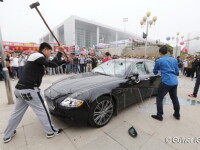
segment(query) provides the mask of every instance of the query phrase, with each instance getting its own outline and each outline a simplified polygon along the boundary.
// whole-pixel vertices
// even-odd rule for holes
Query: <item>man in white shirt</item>
[[[188,60],[184,60],[183,64],[184,68],[183,71],[183,75],[186,75],[187,77],[187,70],[188,64]]]
[[[16,54],[17,53],[13,53],[12,56],[11,58],[10,56],[10,64],[12,68],[12,80],[14,80],[14,77],[17,72],[17,76],[19,79],[19,59]]]
[[[23,68],[24,66],[26,61],[25,58],[25,57],[22,53],[19,57],[19,70],[18,68],[19,72],[18,70],[19,74],[19,76],[20,78],[23,70]]]

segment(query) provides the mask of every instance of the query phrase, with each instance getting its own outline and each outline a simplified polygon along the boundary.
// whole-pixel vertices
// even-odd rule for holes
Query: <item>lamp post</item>
[[[8,104],[14,104],[12,93],[11,86],[10,87],[10,82],[8,70],[6,66],[4,53],[3,48],[2,40],[1,31],[1,27],[0,29],[0,52],[2,59],[3,72],[4,76],[6,89],[8,101]]]
[[[176,47],[175,56],[173,57],[177,58],[178,54],[178,47],[179,37],[180,33],[178,31],[176,35]],[[182,34],[181,38],[183,42],[183,40],[184,36]],[[173,41],[175,38],[173,37],[172,38]]]
[[[144,16],[140,22],[141,26],[145,25],[146,23],[146,33],[143,33],[143,38],[147,39],[145,41],[145,60],[146,58],[147,43],[148,31],[148,28],[150,24],[150,28],[153,23],[155,24],[155,23],[157,19],[157,18],[155,15],[150,21],[149,17],[150,19],[151,13],[149,10],[146,14],[146,16]]]
[[[125,34],[126,27],[126,23],[128,20],[128,18],[123,18],[124,26],[124,32]]]

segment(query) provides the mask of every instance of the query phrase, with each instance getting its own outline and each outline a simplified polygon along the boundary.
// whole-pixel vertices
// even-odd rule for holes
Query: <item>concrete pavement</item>
[[[14,106],[15,105],[7,105],[7,99],[5,85],[3,81],[0,82],[0,146],[0,150],[47,150],[101,150],[108,150],[112,149],[119,150],[182,150],[200,150],[200,121],[199,117],[200,113],[200,106],[194,105],[198,103],[199,98],[192,98],[196,101],[189,100],[187,95],[192,93],[195,81],[192,81],[188,78],[181,76],[179,79],[178,96],[184,101],[181,101],[181,120],[175,120],[172,115],[173,113],[173,106],[169,104],[164,105],[164,119],[162,122],[152,119],[151,115],[156,113],[155,96],[142,103],[131,106],[119,113],[118,116],[114,116],[110,122],[105,126],[101,128],[93,128],[89,126],[73,126],[65,123],[52,116],[54,124],[57,128],[63,128],[64,132],[53,138],[47,139],[38,119],[31,109],[29,107],[17,129],[17,133],[10,143],[4,144],[2,140],[2,136],[10,114]],[[67,75],[55,75],[51,76],[44,76],[41,88],[43,90],[49,86],[54,81]],[[138,137],[132,138],[128,133],[128,129],[132,126],[134,126],[138,133]],[[17,82],[17,80],[11,82],[12,90]],[[191,105],[185,105],[184,100],[190,103],[191,101]],[[193,138],[193,141],[185,141],[184,139]],[[199,93],[197,97],[200,97]],[[190,142],[188,143],[182,143],[184,142]]]

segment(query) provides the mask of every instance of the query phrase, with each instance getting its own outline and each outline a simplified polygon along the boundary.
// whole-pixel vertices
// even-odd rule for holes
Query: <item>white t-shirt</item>
[[[19,60],[16,56],[15,58],[11,57],[10,58],[10,66],[15,67],[19,67]]]
[[[186,61],[183,62],[184,67],[188,67],[188,62]]]
[[[24,66],[26,61],[25,58],[19,58],[19,66]]]

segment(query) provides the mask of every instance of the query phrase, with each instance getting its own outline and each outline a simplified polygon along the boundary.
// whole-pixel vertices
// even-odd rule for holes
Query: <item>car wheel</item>
[[[96,127],[101,127],[107,124],[111,119],[113,115],[114,109],[114,105],[113,101],[110,97],[106,96],[105,96],[103,97],[102,97],[97,100],[96,100],[94,104],[90,110],[89,117],[89,122],[91,126]]]

